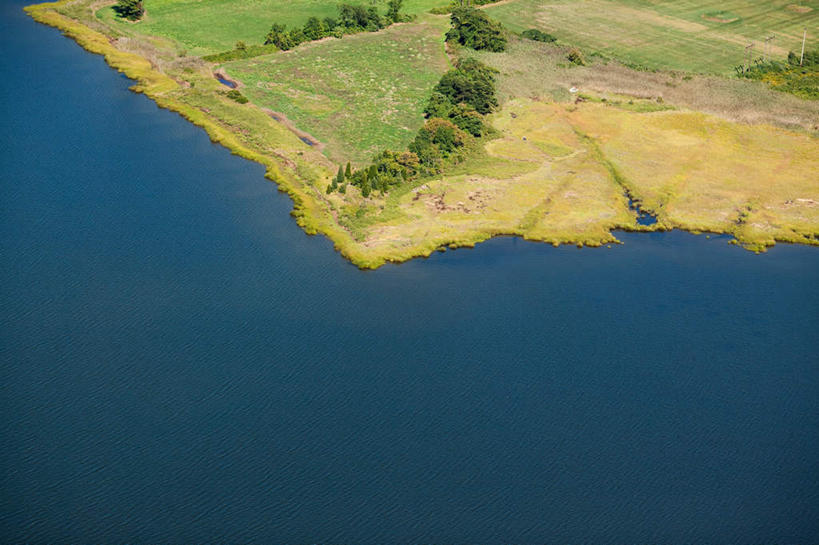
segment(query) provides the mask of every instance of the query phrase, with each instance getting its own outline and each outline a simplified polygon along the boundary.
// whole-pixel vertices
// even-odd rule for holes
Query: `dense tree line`
[[[497,71],[473,58],[463,58],[455,67],[444,74],[434,89],[424,110],[426,121],[406,151],[385,150],[376,156],[370,166],[356,171],[351,171],[349,162],[345,171],[341,169],[327,188],[328,195],[334,191],[345,193],[348,183],[358,187],[365,198],[376,190],[386,193],[390,188],[419,177],[440,173],[445,163],[455,163],[461,160],[465,146],[469,139],[482,136],[489,131],[483,117],[498,106],[495,87]],[[483,13],[472,8],[457,8],[451,15],[451,28],[446,38],[475,49],[504,50],[506,43],[502,25],[491,20]]]
[[[121,17],[136,21],[142,17],[144,13],[143,0],[118,0],[114,8],[115,12]]]
[[[305,42],[317,40],[331,36],[339,38],[346,34],[378,31],[395,22],[408,21],[409,17],[400,13],[403,0],[389,0],[386,16],[381,16],[375,6],[366,7],[358,4],[339,4],[337,18],[328,17],[321,19],[314,17],[310,17],[303,27],[288,29],[285,25],[274,23],[265,38],[264,45],[274,45],[282,50],[288,50]]]
[[[358,187],[365,198],[373,191],[387,192],[392,188],[419,177],[440,173],[445,164],[461,161],[466,143],[472,138],[481,136],[489,132],[483,116],[492,111],[498,104],[495,94],[495,70],[472,58],[460,60],[455,68],[445,73],[435,88],[425,109],[426,122],[405,151],[386,150],[377,155],[368,167],[353,171],[348,162],[346,170],[340,167],[337,175],[327,187],[327,194],[336,191],[344,194],[348,183]]]

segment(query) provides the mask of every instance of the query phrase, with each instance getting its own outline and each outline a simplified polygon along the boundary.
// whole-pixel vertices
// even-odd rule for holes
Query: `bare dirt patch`
[[[802,14],[812,12],[813,8],[804,5],[794,4],[789,4],[785,9],[789,11]]]

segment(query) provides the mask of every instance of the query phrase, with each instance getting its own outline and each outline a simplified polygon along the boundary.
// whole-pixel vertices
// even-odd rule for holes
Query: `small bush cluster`
[[[248,103],[248,99],[242,94],[237,90],[234,89],[226,92],[226,96],[232,100],[236,101],[237,103],[244,104]]]
[[[502,25],[491,19],[483,12],[471,7],[460,7],[452,11],[451,18],[451,28],[446,35],[446,40],[477,50],[486,50],[494,52],[500,52],[505,50],[507,41]]]
[[[363,196],[367,197],[376,190],[386,193],[391,189],[417,177],[440,173],[444,164],[461,162],[464,149],[469,139],[482,136],[489,131],[483,116],[492,111],[498,104],[495,94],[495,70],[470,57],[459,62],[457,67],[444,74],[432,94],[425,109],[426,122],[418,132],[406,151],[385,150],[375,157],[372,164],[360,170],[353,171],[348,163],[346,170],[340,168],[337,175],[327,188],[327,194],[337,191],[344,194],[348,183],[359,188]]]
[[[409,20],[409,17],[400,13],[403,0],[389,0],[386,16],[381,16],[374,6],[367,7],[356,4],[339,4],[338,9],[338,18],[327,17],[322,19],[315,17],[310,17],[302,28],[287,29],[285,25],[273,24],[264,41],[264,45],[274,45],[282,50],[288,50],[305,42],[318,40],[330,36],[339,38],[346,34],[378,31],[393,23]]]
[[[531,28],[533,29],[528,29],[522,32],[521,36],[527,39],[541,42],[550,43],[555,42],[557,38],[547,33],[541,31],[537,29]]]
[[[585,60],[580,50],[576,48],[572,48],[567,55],[567,60],[576,65],[582,66],[585,65]]]

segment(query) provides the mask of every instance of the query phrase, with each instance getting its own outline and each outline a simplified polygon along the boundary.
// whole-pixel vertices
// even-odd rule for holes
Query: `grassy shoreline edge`
[[[193,124],[205,130],[212,142],[220,144],[236,155],[263,165],[266,169],[265,177],[276,183],[280,191],[287,193],[294,203],[291,214],[308,235],[323,233],[334,242],[336,249],[358,266],[373,269],[383,263],[369,260],[354,249],[354,242],[349,234],[334,225],[317,206],[311,206],[311,198],[301,189],[296,181],[285,175],[274,160],[248,148],[232,134],[208,118],[206,114],[182,102],[163,96],[161,92],[179,87],[176,81],[153,68],[148,60],[135,54],[121,51],[112,45],[104,35],[74,20],[55,12],[53,8],[67,4],[70,0],[59,1],[26,6],[23,10],[37,22],[57,28],[89,52],[102,55],[107,64],[137,82],[130,90],[143,94],[154,101],[159,107],[176,112]]]
[[[177,81],[156,69],[144,57],[117,49],[105,35],[73,19],[56,12],[54,8],[68,4],[70,0],[59,1],[25,6],[24,11],[37,22],[57,28],[89,52],[102,55],[109,65],[136,82],[131,89],[152,99],[159,107],[176,112],[196,126],[204,129],[213,143],[221,144],[234,154],[262,165],[266,168],[265,177],[276,183],[279,190],[289,195],[294,203],[291,213],[299,226],[309,235],[322,234],[329,238],[341,255],[362,269],[375,269],[388,262],[402,262],[417,257],[426,257],[443,248],[471,247],[496,236],[519,236],[525,239],[558,245],[599,246],[619,242],[611,231],[591,240],[588,233],[540,235],[531,236],[525,229],[513,228],[471,230],[464,233],[439,233],[431,238],[413,242],[401,248],[390,248],[380,252],[359,243],[350,232],[338,224],[330,209],[314,198],[293,174],[285,172],[278,161],[248,147],[233,133],[196,108],[163,93],[180,88]],[[613,230],[641,232],[677,228],[695,233],[708,232],[733,235],[741,246],[753,251],[763,251],[777,242],[819,245],[819,239],[795,232],[790,236],[781,231],[764,240],[754,237],[743,236],[742,225],[727,226],[723,232],[661,219],[652,229],[637,225],[624,225],[618,222],[609,227]]]
[[[205,130],[212,142],[223,146],[236,155],[263,165],[266,169],[265,177],[277,184],[279,190],[289,195],[294,203],[291,214],[307,235],[323,234],[329,238],[342,256],[361,269],[375,269],[388,262],[398,263],[417,257],[427,257],[444,246],[455,247],[473,247],[478,243],[500,235],[523,235],[516,232],[496,232],[490,231],[459,237],[447,237],[443,240],[424,241],[406,249],[399,254],[377,255],[364,251],[350,233],[338,225],[330,213],[321,209],[293,178],[284,174],[275,160],[248,148],[232,134],[214,122],[204,113],[182,102],[163,96],[160,92],[178,88],[178,82],[153,68],[148,60],[135,54],[122,51],[113,46],[105,35],[57,12],[53,8],[68,4],[70,0],[50,2],[25,6],[24,11],[39,23],[56,28],[87,51],[104,57],[107,64],[136,82],[130,89],[149,97],[160,107],[177,113],[193,124]],[[600,242],[617,242],[612,235],[610,240]]]

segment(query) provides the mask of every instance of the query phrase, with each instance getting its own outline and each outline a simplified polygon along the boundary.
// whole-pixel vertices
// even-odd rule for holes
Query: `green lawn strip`
[[[780,51],[799,48],[804,28],[817,28],[819,24],[819,0],[804,0],[798,4],[812,10],[803,12],[792,10],[793,0],[771,0],[759,3],[746,0],[705,1],[701,0],[661,1],[631,0],[593,0],[589,2],[574,2],[567,0],[512,0],[507,3],[485,7],[486,12],[515,32],[536,28],[556,36],[561,42],[579,46],[588,53],[596,51],[630,64],[656,69],[669,69],[708,73],[730,74],[735,66],[743,62],[746,44],[756,42],[755,56],[762,56],[765,37],[775,33],[778,37],[772,42]],[[727,22],[719,22],[715,14],[722,14]]]
[[[114,17],[112,6],[100,9],[99,16],[107,21],[113,21],[116,27],[126,33],[136,31],[146,35],[161,36],[175,41],[190,54],[203,55],[216,53],[233,49],[237,41],[244,41],[247,45],[261,44],[272,23],[280,23],[289,27],[302,26],[309,17],[337,17],[339,1],[335,0],[145,0],[146,15],[143,20],[135,24],[126,22]],[[405,0],[402,9],[402,13],[416,15],[428,12],[433,7],[446,5],[449,0]],[[375,6],[382,15],[387,11],[387,0],[348,2]]]

